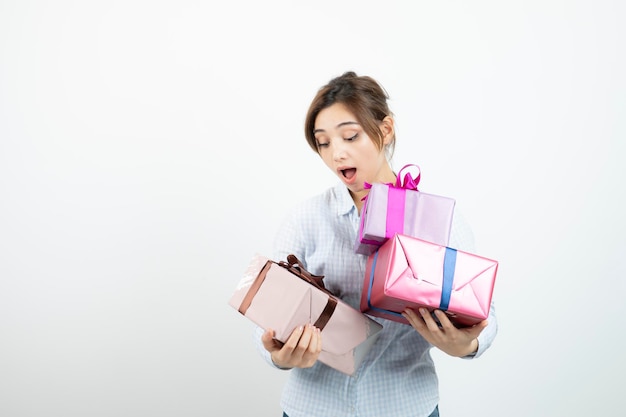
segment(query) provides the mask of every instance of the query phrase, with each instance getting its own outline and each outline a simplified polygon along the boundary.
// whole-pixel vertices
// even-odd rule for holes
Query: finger
[[[420,308],[419,311],[420,314],[425,323],[427,328],[432,332],[437,332],[441,330],[439,326],[432,316],[430,312],[425,308]]]
[[[311,326],[311,338],[309,344],[309,350],[312,352],[320,352],[322,349],[322,342],[321,329],[318,328],[312,325]]]
[[[311,324],[307,324],[304,329],[296,347],[291,353],[291,361],[301,367],[309,367],[313,366],[319,356],[319,352],[316,351],[318,344],[319,335],[318,330]]]
[[[315,333],[315,327],[311,324],[307,324],[304,328],[301,336],[296,346],[295,350],[299,355],[301,357],[305,355],[310,348],[313,337]]]
[[[484,320],[473,326],[480,329],[480,331],[481,331],[487,327],[489,323],[488,320]]]
[[[313,366],[317,360],[321,351],[321,330],[311,325],[310,332],[310,337],[308,345],[302,356],[302,362],[303,366],[308,367]]]
[[[488,324],[488,320],[484,320],[467,329],[467,334],[473,338],[477,338],[480,333],[486,328]]]
[[[453,330],[456,329],[456,328],[447,315],[443,311],[436,309],[434,313],[441,326],[440,326],[444,331],[448,331],[448,332]]]
[[[322,337],[321,330],[318,328],[316,328],[316,340],[315,353],[319,354],[322,350]]]
[[[299,326],[293,330],[290,336],[285,342],[283,349],[284,351],[288,351],[292,352],[297,347],[301,337],[304,332],[304,326]]]
[[[401,313],[403,317],[407,319],[407,320],[415,329],[419,331],[425,329],[425,324],[422,318],[415,313],[415,311],[409,308],[407,308]]]
[[[413,319],[417,316],[414,310],[410,308],[405,308],[401,313],[407,320],[412,319]]]
[[[261,338],[264,348],[269,351],[275,350],[276,348],[274,341],[274,331],[269,328],[262,334],[262,338]]]

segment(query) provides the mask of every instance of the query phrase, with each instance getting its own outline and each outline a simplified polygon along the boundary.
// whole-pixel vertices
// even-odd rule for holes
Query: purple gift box
[[[406,165],[398,174],[396,184],[373,183],[362,208],[361,219],[354,250],[358,254],[371,255],[383,244],[397,233],[417,238],[443,246],[448,245],[455,204],[455,200],[448,197],[418,191],[417,186],[419,182],[420,174],[415,180],[408,172],[402,182],[401,175],[403,170],[412,165]]]

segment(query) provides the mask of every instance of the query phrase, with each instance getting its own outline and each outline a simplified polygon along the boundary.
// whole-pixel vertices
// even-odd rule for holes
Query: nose
[[[333,159],[336,161],[340,161],[346,158],[347,154],[343,145],[342,141],[336,141],[336,142],[333,147]]]

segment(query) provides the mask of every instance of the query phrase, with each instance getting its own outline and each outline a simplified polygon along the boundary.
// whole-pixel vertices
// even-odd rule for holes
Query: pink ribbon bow
[[[395,187],[409,189],[413,190],[418,191],[418,185],[421,178],[421,171],[418,165],[412,164],[407,164],[398,172]],[[418,171],[417,177],[413,178],[410,172],[407,172],[404,177],[403,181],[401,181],[401,175],[403,171],[407,168],[412,166],[417,167]]]
[[[420,181],[421,177],[421,171],[418,165],[412,164],[407,164],[398,172],[395,184],[391,183],[384,183],[392,187],[409,189],[413,190],[418,191],[418,185]],[[401,175],[403,171],[412,166],[418,168],[418,174],[414,179],[410,172],[407,172],[402,180]],[[372,185],[368,182],[364,182],[364,189],[371,189]],[[366,197],[362,198],[365,199]]]

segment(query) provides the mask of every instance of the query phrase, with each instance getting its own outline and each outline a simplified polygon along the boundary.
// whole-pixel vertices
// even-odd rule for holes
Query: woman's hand
[[[266,350],[270,352],[273,363],[280,368],[307,368],[312,367],[317,360],[322,348],[321,332],[311,324],[299,327],[295,329],[285,343],[280,342],[274,338],[274,331],[271,329],[267,329],[262,336],[262,341]]]
[[[480,333],[488,324],[487,320],[484,320],[474,326],[460,329],[455,327],[444,312],[440,310],[435,310],[434,313],[441,324],[441,328],[437,323],[428,310],[424,308],[420,308],[418,313],[410,309],[403,310],[402,314],[409,322],[414,329],[419,333],[430,343],[444,352],[452,356],[461,357],[474,353],[478,350],[478,342],[477,338]]]

